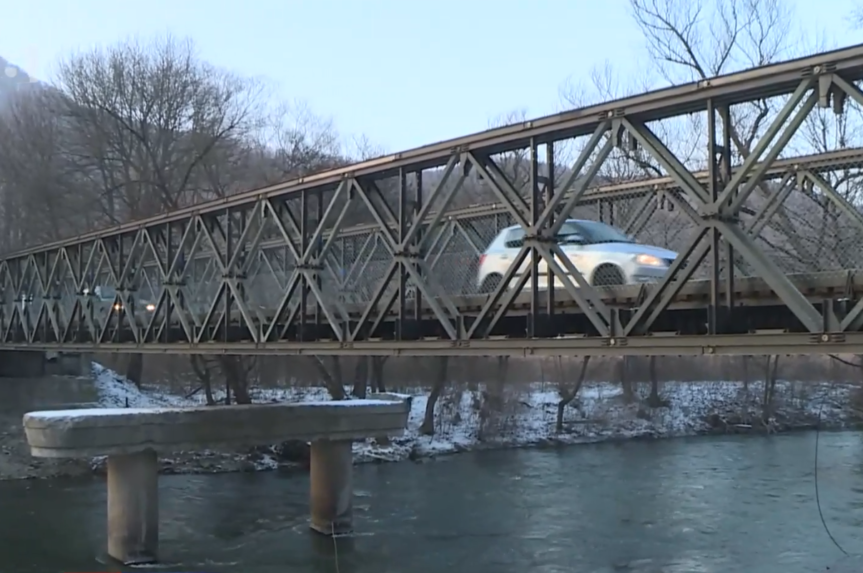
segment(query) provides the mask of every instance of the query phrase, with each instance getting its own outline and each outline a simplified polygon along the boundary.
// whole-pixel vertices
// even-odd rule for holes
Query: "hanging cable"
[[[815,496],[817,508],[821,523],[826,534],[839,551],[847,557],[851,555],[842,547],[831,531],[826,521],[823,511],[820,499],[820,494],[818,474],[819,462],[819,447],[823,408],[826,402],[826,396],[824,396],[819,407],[816,429],[814,467],[814,478]]]

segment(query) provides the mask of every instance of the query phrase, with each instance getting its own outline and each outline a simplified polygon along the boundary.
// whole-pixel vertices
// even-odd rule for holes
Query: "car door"
[[[586,232],[576,221],[566,221],[561,227],[556,237],[557,242],[560,248],[577,270],[586,277],[589,276],[590,266],[584,251],[584,243],[586,239]],[[563,288],[563,284],[557,277],[555,281],[556,288]],[[573,284],[578,287],[578,282],[572,277]],[[566,267],[560,262],[560,266],[566,270]]]
[[[504,275],[508,271],[510,266],[514,263],[516,258],[524,243],[525,231],[521,228],[516,228],[508,231],[504,239],[504,247],[500,255],[501,261],[501,274]],[[514,287],[520,276],[527,272],[530,266],[530,260],[528,256],[520,265],[510,285],[510,288]]]

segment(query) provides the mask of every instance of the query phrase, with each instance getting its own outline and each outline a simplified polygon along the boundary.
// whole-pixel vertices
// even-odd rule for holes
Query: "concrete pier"
[[[310,528],[325,535],[349,533],[352,529],[352,441],[369,438],[401,436],[406,426],[410,408],[407,397],[386,394],[362,400],[190,408],[102,409],[32,412],[24,416],[24,428],[32,455],[40,457],[65,458],[108,456],[108,554],[125,565],[153,563],[158,559],[158,453],[228,445],[266,445],[288,440],[303,440],[311,443]]]
[[[156,452],[151,449],[133,454],[107,456],[108,515],[108,555],[127,565],[152,563],[157,559],[158,549],[158,522],[159,518],[158,501],[158,461]]]
[[[322,440],[312,442],[310,464],[310,525],[313,530],[326,535],[351,534],[353,527],[352,443],[348,441],[334,441]]]

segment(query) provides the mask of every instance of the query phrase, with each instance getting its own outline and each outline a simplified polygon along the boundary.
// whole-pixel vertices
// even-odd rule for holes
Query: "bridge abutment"
[[[13,378],[37,378],[46,375],[46,364],[45,352],[39,351],[5,350],[7,351],[0,351],[0,377]]]
[[[115,455],[109,455],[107,460],[108,518],[107,530],[108,536],[108,555],[126,565],[138,565],[156,562],[158,550],[158,522],[159,518],[158,501],[158,461],[156,451],[146,450],[138,453]]]
[[[353,469],[352,442],[347,440],[332,441],[328,440],[312,441],[310,464],[310,526],[312,530],[325,535],[334,535],[351,533],[353,528],[353,497],[352,474]]]

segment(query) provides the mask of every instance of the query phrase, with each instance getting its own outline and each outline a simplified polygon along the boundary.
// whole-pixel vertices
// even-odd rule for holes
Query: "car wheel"
[[[500,284],[502,279],[501,275],[493,274],[488,276],[483,280],[482,285],[480,290],[484,294],[490,294],[496,291]]]

